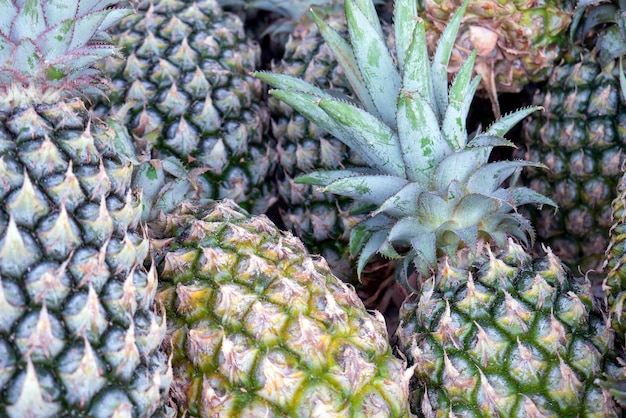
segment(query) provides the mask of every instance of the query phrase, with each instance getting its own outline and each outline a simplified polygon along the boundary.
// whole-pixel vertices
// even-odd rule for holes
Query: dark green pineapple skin
[[[524,177],[526,184],[556,201],[560,209],[555,213],[552,209],[532,210],[531,216],[537,231],[538,241],[550,245],[558,256],[575,271],[599,270],[608,244],[608,231],[611,225],[611,202],[616,196],[616,188],[624,158],[623,148],[626,143],[626,108],[620,94],[617,62],[612,61],[603,67],[598,64],[594,54],[587,49],[577,47],[567,54],[560,65],[556,67],[546,85],[535,94],[534,103],[546,109],[524,123],[523,134],[525,143],[524,158],[546,164],[550,170],[528,169]]]
[[[136,5],[137,13],[122,20],[112,35],[122,50],[122,56],[107,60],[104,70],[113,80],[109,106],[112,113],[123,110],[126,125],[138,141],[145,141],[153,148],[153,158],[174,157],[204,175],[203,195],[211,199],[231,198],[256,214],[264,212],[275,202],[275,194],[268,179],[274,168],[274,144],[267,138],[269,115],[263,103],[263,88],[261,82],[249,74],[260,66],[261,53],[259,45],[246,36],[243,23],[235,14],[223,12],[215,0],[182,1],[178,0],[142,0]]]

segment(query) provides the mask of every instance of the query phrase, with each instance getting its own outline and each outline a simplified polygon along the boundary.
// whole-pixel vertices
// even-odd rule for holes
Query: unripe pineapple
[[[264,216],[251,216],[230,200],[210,204],[202,210],[187,202],[172,214],[163,216],[153,225],[158,236],[166,238],[157,247],[161,283],[158,297],[168,309],[168,339],[164,345],[171,349],[174,378],[171,395],[181,415],[206,417],[408,417],[408,373],[402,362],[394,357],[387,341],[384,321],[381,314],[369,315],[353,289],[332,275],[323,259],[309,257],[300,239],[280,231]]]
[[[525,121],[523,129],[524,146],[517,156],[541,161],[551,170],[529,170],[522,178],[529,187],[553,198],[559,206],[559,211],[531,211],[539,240],[549,245],[559,257],[575,271],[600,270],[605,250],[608,244],[608,231],[610,227],[611,202],[616,196],[616,187],[625,158],[624,147],[626,143],[626,101],[621,97],[619,84],[618,57],[626,52],[626,44],[621,34],[621,26],[616,23],[598,25],[594,31],[590,30],[599,15],[620,19],[621,13],[615,2],[604,2],[599,6],[590,6],[579,28],[581,35],[590,35],[587,42],[578,41],[552,71],[548,82],[535,93],[534,103],[546,109]]]
[[[256,69],[260,61],[260,48],[256,43],[246,37],[242,23],[236,15],[222,11],[215,0],[143,0],[136,3],[137,13],[126,18],[113,30],[113,38],[123,49],[121,56],[107,60],[104,68],[114,81],[108,104],[111,113],[124,112],[126,125],[138,141],[147,141],[154,149],[153,158],[177,157],[188,168],[204,171],[203,194],[210,198],[231,198],[257,213],[264,212],[276,199],[268,178],[274,167],[274,146],[267,138],[268,114],[261,102],[262,94],[261,83],[247,73]]]
[[[458,262],[453,265],[444,260],[437,273],[424,283],[422,289],[403,303],[398,333],[399,347],[416,367],[412,404],[419,416],[434,417],[460,416],[555,417],[615,417],[619,414],[609,393],[600,388],[596,381],[606,369],[617,369],[612,361],[613,339],[611,330],[594,299],[589,280],[572,278],[570,272],[548,248],[545,258],[534,258],[511,241],[506,250],[496,256],[487,248],[468,258],[466,265]]]
[[[131,11],[115,8],[116,1],[77,0],[63,2],[45,0],[3,2],[0,8],[0,199],[0,416],[14,418],[72,416],[108,417],[151,417],[160,406],[169,387],[171,369],[166,355],[159,349],[165,334],[165,318],[153,302],[157,287],[156,271],[148,258],[149,243],[139,223],[141,203],[131,184],[133,155],[124,155],[121,150],[132,148],[128,132],[117,122],[100,120],[91,116],[80,97],[92,98],[105,84],[93,67],[94,62],[114,52],[103,32]]]

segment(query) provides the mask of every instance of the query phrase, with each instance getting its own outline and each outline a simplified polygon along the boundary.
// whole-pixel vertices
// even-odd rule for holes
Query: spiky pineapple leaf
[[[486,134],[490,135],[503,137],[506,133],[510,131],[514,126],[526,117],[534,112],[538,110],[542,110],[543,108],[539,106],[532,106],[528,107],[519,109],[500,118],[490,125],[486,131]]]
[[[253,73],[253,76],[263,81],[276,89],[300,92],[313,96],[321,98],[329,98],[333,96],[318,87],[302,79],[289,75],[269,72],[265,71],[258,71]]]
[[[433,58],[431,72],[434,96],[436,101],[439,114],[438,120],[441,120],[448,105],[448,65],[461,21],[470,0],[465,0],[461,6],[457,10],[449,21],[440,38]]]
[[[294,181],[299,184],[307,184],[323,186],[327,186],[333,182],[340,179],[350,177],[357,177],[364,174],[364,171],[350,170],[320,170],[305,174],[297,177]]]
[[[477,53],[475,49],[458,71],[452,83],[449,93],[449,102],[444,115],[442,126],[442,132],[448,143],[454,151],[458,151],[466,147],[467,141],[467,129],[466,122],[470,106],[472,102],[474,94],[480,80],[479,76],[472,78],[472,73],[475,60]]]
[[[462,151],[450,154],[445,157],[436,168],[431,180],[431,183],[435,189],[441,189],[446,188],[454,179],[464,184],[471,175],[480,167],[487,163],[492,147],[490,146],[480,147],[468,148]]]
[[[394,223],[393,219],[383,214],[379,214],[373,217],[369,217],[362,221],[351,229],[350,234],[349,247],[350,253],[355,255],[360,253],[363,247],[374,233],[378,231],[384,231],[390,229]]]
[[[502,182],[509,178],[517,170],[523,167],[529,167],[546,168],[543,164],[526,161],[519,161],[499,161],[487,164],[481,167],[471,175],[467,182],[466,187],[469,193],[477,193],[488,194],[493,192],[502,185]]]
[[[417,18],[413,34],[413,40],[410,44],[402,70],[402,89],[410,92],[414,91],[419,92],[428,102],[434,110],[436,115],[440,115],[442,111],[437,108],[437,102],[434,96],[431,75],[431,65],[430,58],[428,54],[424,23],[421,18]]]
[[[335,194],[352,198],[356,200],[365,202],[377,205],[381,205],[385,199],[396,193],[409,182],[402,178],[392,176],[380,175],[359,175],[361,176],[346,177],[340,178],[334,181],[324,188],[324,191],[330,192]]]
[[[536,204],[540,206],[545,205],[551,206],[555,208],[559,207],[553,200],[539,193],[532,189],[525,187],[513,187],[508,190],[512,193],[516,206],[520,206],[528,204]]]
[[[464,228],[474,225],[480,224],[482,219],[486,217],[489,213],[497,212],[501,205],[499,201],[489,196],[483,195],[479,193],[471,193],[464,195],[455,206],[450,217],[455,222],[460,226]]]
[[[400,190],[386,198],[382,203],[372,214],[385,213],[391,217],[398,218],[414,215],[417,211],[417,204],[420,194],[428,190],[428,187],[422,184],[414,182],[411,182],[404,185]]]
[[[436,264],[437,254],[436,234],[432,232],[427,233],[414,236],[410,241],[412,247],[415,251],[420,259],[428,265],[431,266]]]
[[[366,85],[382,119],[388,126],[395,128],[395,103],[401,80],[394,61],[387,47],[381,32],[379,33],[361,9],[355,4],[355,0],[346,0],[346,17],[355,57]]]
[[[378,15],[373,0],[350,0],[346,7],[346,8],[350,7],[355,6],[359,9],[367,21],[381,38],[385,37],[384,36]]]
[[[373,233],[366,242],[362,248],[359,255],[357,263],[357,277],[361,278],[361,273],[373,256],[378,252],[385,242],[387,236],[386,231],[382,230]]]
[[[405,162],[407,178],[412,181],[428,184],[438,163],[445,155],[450,153],[451,149],[443,137],[439,127],[438,120],[433,109],[424,97],[417,92],[401,91],[398,100],[397,111],[398,133],[401,143],[402,157]]]
[[[332,51],[335,58],[343,70],[350,85],[363,106],[376,116],[381,117],[372,99],[361,74],[352,49],[347,41],[333,28],[329,25],[314,12],[312,11],[313,17],[326,43]]]
[[[404,75],[404,66],[405,60],[412,42],[414,43],[417,41],[414,37],[414,33],[416,29],[418,13],[417,8],[417,2],[413,0],[396,0],[394,4],[394,29],[396,53],[399,67]]]
[[[318,106],[332,119],[336,121],[336,125],[341,126],[350,139],[338,136],[346,145],[354,149],[369,165],[378,169],[382,172],[395,176],[404,177],[405,168],[401,153],[400,146],[397,134],[386,124],[370,113],[356,106],[339,100],[323,99],[318,102]]]

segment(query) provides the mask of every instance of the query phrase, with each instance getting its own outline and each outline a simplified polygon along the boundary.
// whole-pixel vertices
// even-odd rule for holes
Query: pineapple
[[[518,93],[528,82],[539,82],[547,79],[553,66],[557,63],[568,44],[568,31],[574,10],[575,0],[549,0],[543,1],[527,0],[506,2],[497,0],[471,0],[457,37],[457,42],[451,60],[451,69],[454,73],[475,49],[478,53],[475,68],[478,73],[482,75],[482,87],[490,98],[495,115],[499,117],[498,93],[509,92]],[[425,21],[430,51],[435,51],[440,36],[451,16],[461,4],[462,0],[418,0],[418,9]]]
[[[136,3],[137,13],[126,18],[113,30],[113,38],[123,49],[123,57],[112,57],[102,67],[114,80],[107,111],[112,114],[123,113],[126,125],[139,142],[147,142],[154,150],[153,157],[158,159],[177,158],[188,168],[205,172],[201,189],[203,195],[210,198],[232,198],[256,213],[265,212],[275,201],[275,194],[268,179],[273,170],[274,162],[273,144],[267,140],[266,132],[269,119],[263,103],[261,83],[246,73],[256,69],[260,61],[260,47],[245,36],[243,24],[236,15],[222,11],[215,0],[143,0]]]
[[[354,290],[332,275],[323,259],[309,256],[300,240],[289,233],[282,233],[265,215],[251,216],[229,199],[199,207],[189,200],[153,224],[155,235],[165,240],[156,242],[161,283],[158,298],[166,306],[168,313],[168,339],[164,345],[172,350],[173,378],[171,398],[182,416],[223,417],[408,417],[408,380],[412,371],[406,371],[404,363],[394,357],[386,337],[384,320],[379,313],[368,314]]]
[[[103,121],[92,116],[83,102],[103,92],[106,82],[94,68],[95,62],[115,52],[104,31],[132,11],[116,7],[116,1],[78,0],[60,2],[51,0],[14,0],[0,5],[0,210],[0,416],[14,418],[72,416],[109,417],[151,417],[164,401],[171,379],[171,366],[160,346],[166,331],[165,315],[153,304],[157,286],[156,269],[150,261],[148,240],[139,222],[141,203],[131,184],[134,155],[125,153],[133,148],[129,134],[118,120]]]
[[[523,160],[489,162],[493,147],[513,145],[502,136],[537,107],[523,108],[496,121],[485,131],[468,135],[465,120],[481,76],[471,76],[477,52],[471,53],[448,87],[447,71],[458,29],[469,0],[456,11],[442,35],[431,62],[428,55],[425,23],[417,17],[417,7],[413,0],[396,0],[394,9],[395,57],[388,50],[372,4],[365,0],[345,0],[350,41],[345,40],[318,20],[321,30],[352,83],[352,89],[371,99],[360,107],[343,101],[304,81],[283,75],[262,73],[256,75],[276,88],[270,92],[352,147],[368,164],[369,168],[319,171],[300,177],[298,181],[322,186],[324,191],[336,193],[377,207],[351,231],[351,248],[358,257],[358,273],[376,253],[399,260],[396,278],[416,292],[404,302],[397,334],[400,348],[415,369],[412,400],[416,411],[423,416],[611,416],[616,414],[611,396],[594,382],[604,370],[612,370],[612,333],[593,302],[589,281],[574,279],[552,253],[545,259],[534,258],[523,248],[532,242],[532,225],[516,211],[523,204],[555,205],[549,198],[515,183],[521,168],[543,166]]]
[[[524,149],[520,150],[517,156],[544,162],[550,171],[529,170],[522,178],[529,187],[553,198],[559,206],[558,213],[551,210],[534,211],[530,213],[536,226],[539,239],[552,247],[556,254],[574,270],[599,271],[608,242],[608,231],[611,226],[611,201],[617,196],[615,191],[625,157],[623,150],[626,140],[626,101],[620,96],[617,57],[625,52],[619,45],[626,45],[618,32],[618,24],[600,27],[588,42],[580,42],[573,46],[550,76],[548,83],[535,94],[534,103],[543,106],[545,111],[525,121],[523,128]],[[583,33],[589,33],[588,27],[594,22],[594,10],[619,14],[616,4],[603,4],[601,8],[590,8],[587,12],[587,24],[578,26]]]
[[[586,279],[576,279],[548,248],[544,258],[534,258],[511,240],[507,248],[496,256],[488,246],[465,262],[452,265],[444,259],[435,275],[423,283],[420,292],[407,299],[401,309],[398,333],[399,346],[415,367],[415,391],[411,397],[414,409],[419,416],[434,417],[454,416],[613,417],[619,416],[611,396],[595,382],[605,370],[617,371],[612,357],[613,337],[610,327],[595,303],[590,282]]]

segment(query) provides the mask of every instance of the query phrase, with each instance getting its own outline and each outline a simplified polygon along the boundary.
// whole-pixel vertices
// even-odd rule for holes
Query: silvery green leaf
[[[349,245],[351,254],[354,255],[358,254],[374,232],[378,231],[389,230],[393,225],[394,221],[390,218],[383,214],[379,214],[373,217],[367,218],[359,223],[350,230],[350,241]]]
[[[467,132],[466,121],[469,109],[473,99],[473,95],[480,79],[477,77],[472,80],[472,75],[473,67],[477,53],[475,49],[458,71],[451,85],[449,93],[449,102],[445,112],[441,129],[444,137],[452,149],[452,150],[457,151],[465,148],[467,141]]]
[[[339,179],[349,177],[357,177],[363,174],[357,171],[349,170],[319,170],[321,171],[316,171],[303,175],[297,177],[294,181],[299,184],[309,184],[323,186],[327,186],[331,183]]]
[[[16,47],[13,52],[13,56],[10,58],[13,69],[24,75],[32,76],[35,75],[38,68],[37,60],[41,59],[40,52],[31,39],[23,39]]]
[[[415,182],[411,182],[406,184],[396,193],[388,197],[372,214],[384,213],[394,218],[398,218],[415,215],[417,212],[417,204],[420,194],[427,190],[426,186]]]
[[[454,208],[453,215],[449,218],[454,220],[455,223],[464,228],[479,224],[488,213],[497,212],[501,204],[498,200],[492,198],[478,193],[471,193],[463,197]]]
[[[412,248],[416,251],[418,255],[427,265],[432,266],[436,265],[437,258],[437,254],[436,235],[433,233],[428,233],[415,236],[410,240]]]
[[[265,82],[269,85],[277,89],[306,93],[312,96],[323,98],[328,98],[332,97],[331,95],[314,85],[302,79],[288,75],[275,73],[264,71],[258,71],[253,73],[253,76]]]
[[[477,135],[468,142],[468,147],[492,147],[499,146],[516,147],[516,145],[512,142],[503,137],[491,134],[483,133]]]
[[[381,38],[385,37],[384,36],[378,15],[373,2],[370,0],[351,0],[345,2],[346,11],[346,15],[348,14],[347,7],[353,8],[355,6],[359,9],[370,25],[374,28]]]
[[[17,10],[11,1],[0,1],[0,38],[3,38],[8,41],[11,27],[17,15]]]
[[[498,136],[502,137],[519,122],[532,113],[538,110],[542,110],[542,108],[538,106],[531,106],[525,108],[519,109],[513,112],[502,117],[489,126],[487,130],[486,129],[486,134],[491,135]]]
[[[421,94],[417,92],[410,92],[402,90],[398,99],[398,108],[397,112],[398,130],[402,152],[402,157],[405,161],[406,175],[409,180],[421,183],[428,184],[439,162],[447,154],[451,152],[450,147],[442,136],[436,116],[433,109]]]
[[[342,101],[329,99],[323,99],[318,102],[319,107],[331,118],[335,121],[335,125],[342,129],[342,136],[336,136],[349,147],[355,150],[370,166],[378,169],[382,172],[404,178],[405,170],[397,134],[387,125],[370,113],[354,105]]]
[[[367,264],[371,259],[379,250],[386,240],[387,235],[385,231],[381,230],[373,233],[362,248],[358,258],[357,267],[357,276],[360,278],[363,270]]]
[[[320,100],[319,96],[300,91],[288,90],[270,90],[270,94],[294,108],[298,112],[308,119],[340,140],[350,146],[351,138],[345,134],[344,129],[332,118],[316,104]]]
[[[442,189],[447,187],[454,179],[463,184],[468,180],[469,176],[473,174],[477,169],[487,163],[491,150],[491,146],[470,148],[458,152],[447,155],[438,165],[431,180],[434,189]]]
[[[448,105],[448,65],[461,21],[470,0],[465,0],[449,21],[438,42],[436,50],[433,59],[431,72],[435,99],[437,104],[437,108],[440,112],[438,120],[441,120]]]
[[[417,3],[415,0],[395,0],[394,7],[394,27],[396,54],[401,72],[403,72],[405,59],[412,42],[415,42],[414,34],[418,16]],[[420,76],[424,77],[423,72]]]
[[[623,60],[620,56],[619,77],[620,85],[622,98],[625,102],[626,100],[626,77],[624,74],[623,64]]]
[[[415,91],[420,93],[431,106],[438,117],[444,111],[438,109],[436,100],[434,96],[431,75],[431,64],[427,46],[424,23],[422,19],[418,17],[415,26],[413,34],[413,40],[408,49],[402,70],[402,89],[406,91]]]
[[[434,231],[440,225],[450,219],[452,215],[452,211],[453,207],[443,198],[433,192],[427,192],[420,194],[420,198],[417,203],[417,215],[425,219],[421,222],[429,223]]]
[[[46,26],[42,6],[42,2],[38,0],[26,0],[19,11],[12,24],[12,39],[16,40],[33,39],[46,30]]]
[[[375,28],[353,0],[346,0],[346,16],[354,54],[364,81],[369,91],[373,101],[383,121],[391,128],[395,128],[395,105],[401,80],[395,63],[387,47],[383,36]]]
[[[363,106],[371,113],[379,117],[380,116],[372,99],[361,74],[352,49],[350,45],[339,33],[316,14],[312,12],[315,21],[326,43],[332,51],[335,58],[343,70],[347,79],[356,95]]]
[[[532,167],[545,168],[543,164],[524,161],[497,161],[483,166],[471,175],[466,185],[467,190],[471,193],[475,193],[488,194],[494,192],[507,179],[517,170],[523,167]]]
[[[403,218],[397,221],[389,231],[388,235],[388,239],[392,244],[405,245],[409,244],[413,238],[421,235],[434,233],[436,229],[421,216],[414,216]]]
[[[514,187],[509,189],[513,196],[515,201],[516,206],[519,206],[527,204],[534,204],[539,206],[540,208],[544,205],[548,205],[557,208],[558,206],[553,200],[529,188],[525,187]]]
[[[361,176],[345,177],[341,178],[334,181],[325,187],[324,191],[352,198],[359,201],[364,201],[372,204],[379,205],[391,195],[396,193],[409,182],[405,179],[392,176],[378,175],[359,175]]]
[[[473,252],[475,252],[477,244],[478,238],[478,227],[476,224],[472,224],[465,228],[453,229],[452,232]]]

